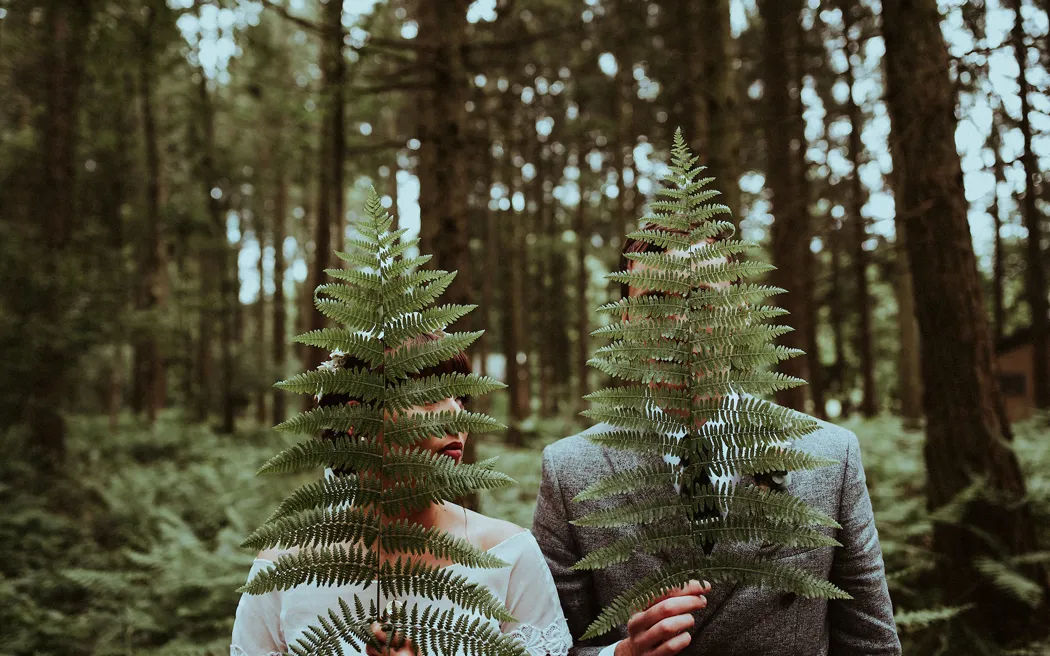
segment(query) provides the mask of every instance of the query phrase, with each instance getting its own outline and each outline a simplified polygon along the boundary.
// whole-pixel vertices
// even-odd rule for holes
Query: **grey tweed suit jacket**
[[[786,592],[727,583],[716,586],[707,596],[709,605],[696,613],[691,645],[682,653],[727,656],[819,656],[900,655],[901,649],[894,622],[881,551],[855,434],[821,420],[819,430],[795,441],[794,448],[839,461],[836,465],[805,472],[793,472],[786,490],[839,521],[842,529],[825,529],[843,546],[812,548],[777,548],[766,544],[716,544],[715,551],[758,554],[806,569],[834,583],[854,597],[848,601],[807,600]],[[604,424],[550,445],[544,450],[542,482],[532,528],[555,579],[561,603],[574,639],[574,656],[597,656],[601,648],[626,637],[626,628],[584,643],[578,639],[605,606],[672,556],[637,554],[627,563],[597,571],[573,571],[571,565],[588,553],[628,534],[631,528],[607,529],[576,527],[569,522],[595,510],[620,504],[623,497],[578,503],[571,500],[597,478],[652,462],[648,457],[598,446],[584,438],[588,432],[612,428]],[[633,501],[675,492],[671,489],[631,494]]]

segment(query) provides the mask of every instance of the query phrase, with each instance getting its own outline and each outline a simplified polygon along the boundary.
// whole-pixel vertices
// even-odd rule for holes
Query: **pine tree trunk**
[[[794,151],[794,163],[793,174],[795,187],[800,198],[800,212],[806,226],[814,226],[814,218],[811,214],[812,187],[809,178],[809,163],[807,157],[809,145],[805,132],[806,124],[804,115],[805,109],[802,91],[804,78],[809,72],[809,64],[805,54],[808,47],[806,30],[801,20],[796,20],[794,25],[792,92],[792,130],[791,141],[799,145]],[[814,417],[825,418],[824,374],[820,359],[818,338],[819,320],[819,304],[815,294],[820,273],[819,268],[820,262],[807,243],[804,247],[800,275],[801,284],[799,296],[804,309],[805,349],[806,369],[808,373],[808,389],[811,396]]]
[[[1004,337],[1005,322],[1004,280],[1005,256],[1002,235],[1002,227],[1003,223],[998,198],[998,190],[1006,181],[1001,149],[1000,119],[997,114],[993,121],[990,145],[993,153],[993,173],[995,185],[989,212],[992,216],[994,228],[993,281],[993,294],[994,338],[996,343]]]
[[[807,222],[807,212],[792,170],[798,165],[792,152],[791,143],[796,121],[792,114],[790,88],[793,83],[791,67],[785,64],[792,60],[787,45],[793,36],[800,9],[800,0],[760,0],[759,7],[765,28],[762,57],[764,88],[764,129],[768,160],[767,183],[772,195],[772,212],[775,218],[771,230],[772,263],[777,267],[772,276],[773,284],[788,291],[777,299],[789,313],[788,318],[795,331],[786,334],[781,342],[785,346],[805,350],[808,327],[806,297],[808,293],[802,267],[797,265],[808,257],[811,229]],[[800,386],[776,392],[776,403],[800,411],[805,409],[806,387]],[[805,357],[796,357],[783,362],[778,369],[782,373],[803,379],[808,379],[808,363]]]
[[[343,160],[344,156],[343,99],[343,86],[345,79],[345,62],[343,54],[342,2],[330,0],[323,8],[323,20],[326,32],[322,46],[322,102],[321,137],[319,149],[317,215],[314,239],[314,259],[307,291],[312,299],[313,290],[327,281],[325,271],[330,265],[332,251],[342,244],[343,216]],[[325,326],[325,316],[313,309],[311,301],[308,330],[319,330]],[[303,351],[307,359],[307,369],[312,369],[328,356],[317,349]],[[312,403],[312,399],[306,398],[303,403]],[[333,239],[333,227],[337,231]]]
[[[288,198],[288,186],[287,173],[283,156],[276,158],[274,165],[274,179],[275,191],[273,217],[274,264],[273,327],[272,355],[276,378],[283,380],[285,376],[287,352],[287,316],[286,299],[284,291],[287,269],[284,253],[284,244],[287,232]],[[284,421],[286,416],[286,391],[274,389],[272,401],[272,423],[276,425]],[[278,153],[283,153],[283,131],[279,124],[276,143],[274,150]]]
[[[259,252],[258,256],[256,273],[259,284],[258,294],[254,307],[254,339],[251,347],[252,353],[257,353],[261,362],[265,364],[267,362],[266,321],[267,312],[265,283],[264,256],[267,229],[265,223],[265,210],[253,201],[252,220]],[[266,402],[270,389],[270,385],[259,385],[256,396],[255,408],[256,412],[256,422],[261,425],[266,424],[268,415]],[[265,366],[261,368],[264,376],[268,376],[269,367]],[[268,162],[264,170],[269,170]]]
[[[960,523],[934,525],[933,548],[941,559],[940,575],[944,598],[954,604],[976,603],[976,610],[965,615],[964,620],[1001,644],[1015,641],[1033,626],[1048,626],[1045,605],[1035,612],[976,572],[973,561],[980,556],[1005,557],[1032,551],[1037,546],[1022,473],[1009,443],[1011,436],[993,372],[991,343],[969,228],[961,165],[955,142],[955,94],[949,74],[949,61],[936,0],[901,0],[883,5],[887,102],[892,123],[891,146],[900,185],[895,206],[903,224],[913,279],[920,338],[927,430],[925,453],[928,507],[932,510],[952,501],[979,476],[982,488],[1006,505],[994,505],[979,499],[968,506]],[[995,547],[977,537],[982,534],[996,537]],[[1045,574],[1041,574],[1044,600],[1047,592]]]
[[[734,223],[739,224],[739,213],[742,207],[739,183],[740,171],[739,159],[740,139],[739,101],[736,93],[737,74],[732,62],[736,59],[735,46],[731,30],[729,0],[712,0],[701,4],[702,23],[708,36],[704,40],[704,71],[701,88],[706,109],[706,162],[712,176],[717,178],[717,187],[722,193],[720,201],[732,210]]]
[[[899,392],[901,403],[900,414],[905,428],[913,431],[921,428],[923,415],[922,400],[922,382],[919,350],[920,346],[912,277],[907,255],[907,237],[905,228],[899,214],[895,217],[896,235],[896,245],[894,257],[895,284],[894,289],[898,306],[898,326],[900,346],[898,365]]]
[[[216,162],[215,111],[207,84],[207,78],[201,70],[198,88],[201,118],[203,123],[203,148],[201,165],[202,189],[205,195],[210,223],[209,244],[204,252],[209,264],[201,270],[208,280],[214,276],[218,281],[218,298],[220,333],[220,390],[222,421],[220,431],[229,434],[235,430],[235,409],[233,383],[233,345],[237,310],[233,304],[239,305],[235,296],[234,283],[237,271],[235,252],[231,263],[231,250],[227,242],[226,227],[221,195],[213,192],[219,188],[220,180]],[[207,332],[202,322],[202,348],[210,348],[210,334],[213,327],[208,327]],[[210,359],[210,351],[204,358]]]
[[[575,371],[577,386],[574,396],[581,410],[587,407],[583,397],[590,393],[589,377],[590,369],[587,363],[590,357],[589,342],[590,328],[589,321],[591,310],[588,303],[587,294],[589,276],[586,264],[587,243],[590,238],[587,222],[587,190],[584,183],[584,153],[581,147],[577,152],[577,166],[581,172],[578,182],[580,198],[574,213],[573,230],[576,236],[575,245],[575,266],[576,270],[575,285],[576,325],[577,340],[575,346]]]
[[[41,267],[48,275],[56,275],[74,225],[75,208],[77,127],[79,111],[79,92],[84,70],[84,51],[90,29],[93,7],[92,3],[82,0],[78,2],[52,2],[43,14],[49,41],[43,64],[46,105],[39,132],[43,140],[40,183],[35,215],[46,231],[43,238],[47,247]],[[42,472],[57,468],[65,458],[65,422],[62,414],[67,392],[67,360],[59,348],[50,350],[38,365],[38,376],[34,379],[26,416],[31,444],[39,456],[38,462]],[[62,308],[46,303],[41,320],[48,326],[57,328]]]
[[[844,29],[846,64],[846,82],[849,90],[846,103],[846,114],[851,127],[848,144],[849,156],[852,169],[849,181],[849,194],[850,202],[848,224],[852,225],[851,236],[851,249],[854,284],[853,300],[858,324],[856,349],[860,358],[863,396],[861,407],[862,414],[869,419],[878,414],[878,404],[875,380],[875,364],[873,350],[871,308],[872,302],[867,275],[869,258],[863,246],[867,238],[866,219],[862,213],[866,195],[860,176],[859,168],[862,161],[861,132],[863,128],[863,118],[854,96],[856,86],[852,58],[860,55],[860,47],[851,34],[851,29],[854,23],[852,13],[857,4],[852,0],[841,0],[840,7],[844,20]]]
[[[213,237],[209,237],[209,243],[200,249],[198,269],[200,309],[198,319],[198,334],[195,371],[195,420],[201,423],[207,422],[213,405],[212,401],[214,369],[213,350],[215,318],[214,306],[216,302],[215,295],[215,280],[218,273],[215,269],[215,258]]]
[[[1026,241],[1026,287],[1025,294],[1031,313],[1031,339],[1033,346],[1033,388],[1036,407],[1042,409],[1050,408],[1050,327],[1048,323],[1048,307],[1046,279],[1042,249],[1042,223],[1044,219],[1036,205],[1038,191],[1035,181],[1035,176],[1039,170],[1032,144],[1031,108],[1029,98],[1031,87],[1028,81],[1026,36],[1021,17],[1021,0],[1010,0],[1009,6],[1015,11],[1015,23],[1011,35],[1019,68],[1018,80],[1021,101],[1019,126],[1023,137],[1021,160],[1025,181],[1025,193],[1021,203],[1023,223],[1028,233]]]
[[[839,221],[832,219],[829,231],[830,265],[830,281],[831,285],[829,302],[830,318],[833,339],[834,361],[829,369],[828,384],[835,392],[841,404],[843,416],[847,416],[850,410],[849,391],[846,382],[850,379],[847,375],[848,367],[845,351],[845,319],[843,315],[844,300],[841,282],[843,276],[842,253],[842,227]]]
[[[469,304],[473,300],[470,245],[471,225],[467,204],[470,188],[467,173],[469,150],[465,137],[467,128],[465,115],[468,75],[463,58],[463,47],[467,29],[466,11],[468,4],[465,0],[447,0],[443,2],[420,2],[417,11],[420,33],[434,36],[437,40],[432,56],[433,91],[424,95],[428,103],[422,110],[425,122],[421,143],[418,175],[420,182],[421,249],[434,254],[433,265],[438,268],[459,273],[442,298],[446,303]]]

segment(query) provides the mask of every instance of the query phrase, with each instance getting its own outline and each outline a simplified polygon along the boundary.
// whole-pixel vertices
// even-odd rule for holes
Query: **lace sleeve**
[[[522,539],[523,551],[513,564],[509,579],[506,604],[511,614],[516,618],[517,622],[504,622],[501,628],[504,634],[514,637],[522,642],[531,656],[567,656],[572,644],[572,638],[564,616],[553,577],[534,537],[530,534],[527,539]]]
[[[230,649],[231,656],[281,656],[286,649],[280,624],[281,602],[280,592],[274,591],[260,595],[242,594],[236,612]],[[260,570],[270,567],[272,562],[256,558],[248,577],[250,581]]]

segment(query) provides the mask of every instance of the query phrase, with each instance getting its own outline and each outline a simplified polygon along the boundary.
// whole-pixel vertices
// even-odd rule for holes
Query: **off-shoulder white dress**
[[[456,564],[447,566],[473,581],[486,586],[503,602],[517,621],[500,623],[497,619],[482,618],[504,634],[519,638],[532,656],[566,656],[571,645],[571,636],[562,610],[554,581],[540,548],[531,532],[524,530],[493,547],[487,551],[511,565],[501,569],[474,569]],[[352,604],[355,593],[367,600],[373,585],[330,587],[305,584],[283,591],[274,591],[261,595],[242,595],[237,609],[230,652],[232,656],[271,656],[285,653],[321,615],[327,617],[329,608],[339,609],[338,599],[343,598]],[[435,601],[406,597],[399,600],[444,608],[453,606],[446,600]],[[255,559],[248,580],[259,571],[274,565],[270,560]],[[353,653],[349,644],[344,643],[345,653]],[[474,615],[460,608],[457,612]]]

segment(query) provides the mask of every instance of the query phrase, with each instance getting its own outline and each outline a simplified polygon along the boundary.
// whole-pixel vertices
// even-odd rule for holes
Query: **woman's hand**
[[[388,643],[388,637],[386,633],[378,622],[373,622],[371,628],[379,644],[378,646],[369,645],[365,648],[367,656],[419,656],[412,643],[402,636],[398,634],[394,633],[394,639]]]

